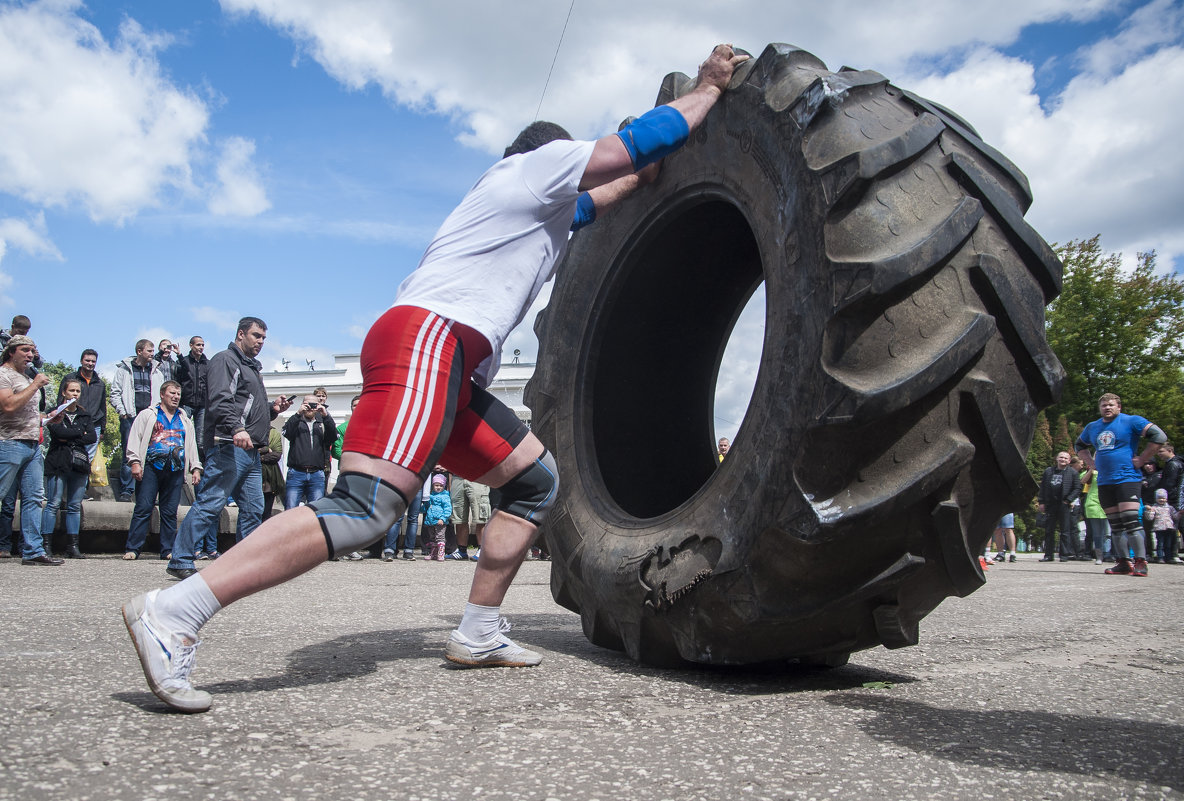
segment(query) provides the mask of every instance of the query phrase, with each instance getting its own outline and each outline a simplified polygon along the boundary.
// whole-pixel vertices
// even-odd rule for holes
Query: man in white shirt
[[[440,228],[415,272],[400,285],[395,304],[372,326],[362,349],[363,393],[346,433],[337,484],[329,496],[272,518],[206,569],[175,586],[138,597],[122,608],[150,687],[168,705],[190,713],[208,709],[212,698],[188,683],[199,628],[224,605],[308,571],[321,562],[372,543],[388,531],[437,461],[454,473],[495,488],[495,510],[487,526],[465,613],[446,645],[445,658],[460,666],[534,666],[542,656],[514,643],[501,632],[500,604],[559,488],[554,461],[541,442],[484,388],[493,377],[504,339],[520,321],[563,254],[571,230],[655,178],[659,160],[681,146],[726,89],[736,66],[748,59],[719,44],[700,67],[695,88],[668,104],[651,110],[615,134],[593,141],[573,141],[559,125],[537,122],[528,127],[469,192]]]

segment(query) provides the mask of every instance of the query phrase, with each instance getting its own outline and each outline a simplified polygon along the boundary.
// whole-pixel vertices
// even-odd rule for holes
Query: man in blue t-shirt
[[[1100,419],[1088,424],[1076,441],[1075,448],[1086,466],[1097,470],[1098,497],[1112,529],[1114,551],[1117,561],[1115,567],[1105,570],[1108,575],[1147,576],[1146,550],[1139,515],[1143,465],[1151,460],[1160,444],[1167,442],[1166,434],[1157,426],[1141,416],[1121,413],[1121,399],[1113,393],[1106,393],[1099,400]],[[1135,448],[1144,436],[1150,441],[1141,453],[1135,456]],[[1135,551],[1133,565],[1130,557],[1131,548]]]

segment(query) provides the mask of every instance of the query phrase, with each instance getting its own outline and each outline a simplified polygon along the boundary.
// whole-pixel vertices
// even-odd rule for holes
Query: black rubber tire
[[[686,147],[666,160],[659,180],[577,235],[561,268],[549,306],[536,320],[541,355],[526,394],[537,434],[557,456],[563,485],[544,532],[553,558],[551,584],[555,600],[580,614],[589,639],[649,664],[742,664],[784,660],[839,666],[854,649],[916,644],[919,620],[948,595],[966,595],[984,582],[977,556],[1001,515],[1025,505],[1036,489],[1024,463],[1038,411],[1058,398],[1063,372],[1044,339],[1044,307],[1060,290],[1061,265],[1049,247],[1022,219],[1031,199],[1025,176],[952,113],[895,87],[877,73],[844,69],[835,73],[806,51],[775,43],[739,70],[730,88]],[[766,287],[766,323],[761,364],[749,408],[728,457],[716,467],[712,399],[725,343],[742,306],[762,280]],[[674,73],[663,83],[659,104],[690,89],[690,78]]]

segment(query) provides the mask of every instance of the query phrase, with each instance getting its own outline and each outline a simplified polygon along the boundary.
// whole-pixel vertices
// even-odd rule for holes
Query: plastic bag
[[[109,486],[107,471],[107,460],[100,445],[96,450],[95,456],[91,463],[90,477],[89,482],[91,487],[105,487]]]

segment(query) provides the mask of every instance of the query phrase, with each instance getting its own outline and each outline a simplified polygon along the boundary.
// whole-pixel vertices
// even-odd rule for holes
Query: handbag
[[[81,450],[77,448],[71,448],[71,459],[70,468],[72,472],[90,475],[92,467],[91,461],[85,450]]]

